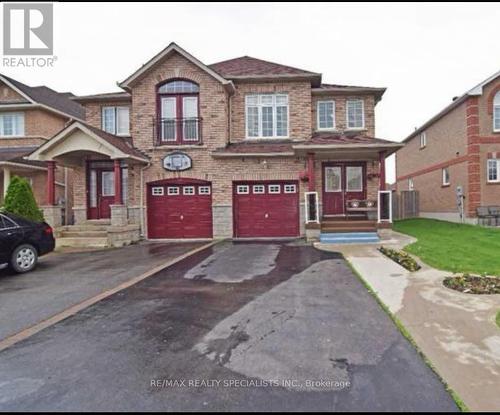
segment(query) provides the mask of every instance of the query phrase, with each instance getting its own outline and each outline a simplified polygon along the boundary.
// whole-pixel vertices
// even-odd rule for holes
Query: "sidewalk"
[[[324,245],[318,244],[316,248],[341,252],[377,294],[379,298],[402,323],[409,332],[423,353],[430,361],[444,380],[461,398],[471,411],[498,411],[500,407],[500,330],[494,322],[496,312],[500,310],[500,295],[478,295],[464,294],[445,288],[442,284],[443,278],[451,273],[434,269],[417,260],[423,268],[417,272],[411,273],[377,251],[379,245]],[[392,232],[389,243],[383,244],[389,247],[399,249],[413,241],[411,237]]]

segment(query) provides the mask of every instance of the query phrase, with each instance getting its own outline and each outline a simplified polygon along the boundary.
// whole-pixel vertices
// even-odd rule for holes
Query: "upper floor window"
[[[158,89],[159,100],[158,129],[160,142],[168,144],[179,144],[183,143],[187,144],[199,141],[200,135],[199,98],[199,86],[193,82],[182,80],[174,80],[163,84]]]
[[[420,148],[422,149],[426,147],[427,143],[426,136],[426,132],[422,132],[420,135]]]
[[[499,172],[500,168],[500,159],[488,159],[487,162],[487,181],[490,182],[499,182],[500,180]]]
[[[493,128],[495,132],[500,132],[500,91],[498,92],[497,92],[494,98],[493,107]]]
[[[317,121],[318,129],[320,130],[335,129],[335,101],[318,101],[317,106]]]
[[[246,134],[247,138],[288,138],[288,117],[289,119],[288,95],[284,94],[254,94],[246,96]]]
[[[346,104],[347,126],[348,129],[364,129],[364,104],[363,100],[359,99],[349,99]]]
[[[24,113],[20,112],[7,112],[3,113],[0,113],[0,136],[5,137],[16,137],[24,135]]]
[[[107,106],[102,108],[102,129],[108,133],[117,135],[126,136],[130,135],[129,120],[129,106]]]

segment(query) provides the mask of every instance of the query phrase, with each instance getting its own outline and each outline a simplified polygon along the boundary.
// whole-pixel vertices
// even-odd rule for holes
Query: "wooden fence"
[[[419,191],[402,191],[398,193],[394,192],[393,193],[392,201],[393,205],[393,219],[397,220],[398,219],[414,218],[419,216]]]

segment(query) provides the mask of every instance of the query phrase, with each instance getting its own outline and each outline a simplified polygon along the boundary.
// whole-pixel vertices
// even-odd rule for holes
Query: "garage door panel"
[[[236,237],[291,237],[298,236],[299,232],[298,183],[293,181],[279,182],[238,182],[233,184],[234,228],[234,233]],[[285,185],[295,185],[295,192],[291,193],[285,193]],[[241,194],[240,190],[247,190],[238,186],[248,186],[249,194]],[[269,193],[274,189],[280,193]],[[286,188],[290,191],[294,186]],[[262,185],[265,191],[262,194]],[[256,193],[255,190],[261,190]]]
[[[161,185],[156,183],[148,185],[148,234],[149,238],[179,239],[183,238],[212,238],[212,209],[211,186],[207,184],[190,183],[186,182],[181,183],[169,182],[171,183]],[[161,187],[165,190],[156,190],[157,195],[153,194],[153,187],[157,188]],[[178,193],[176,194],[169,194],[169,187],[171,193]]]

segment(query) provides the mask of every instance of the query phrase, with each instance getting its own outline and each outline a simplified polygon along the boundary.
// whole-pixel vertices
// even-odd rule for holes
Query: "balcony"
[[[189,118],[161,118],[156,121],[155,126],[156,127],[155,140],[155,145],[198,145],[202,144],[201,129],[203,119],[191,117]]]

